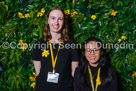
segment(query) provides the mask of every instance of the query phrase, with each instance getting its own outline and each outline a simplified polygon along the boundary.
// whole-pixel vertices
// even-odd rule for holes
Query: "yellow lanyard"
[[[60,41],[58,49],[56,56],[54,61],[53,49],[52,51],[51,39],[50,41],[49,39],[50,48],[52,60],[53,74],[55,71],[55,67],[58,55],[60,49],[61,43]]]
[[[92,91],[97,91],[98,85],[102,84],[101,83],[100,78],[100,70],[101,68],[98,69],[97,77],[96,82],[96,86],[94,90],[94,88],[93,79],[90,67],[89,66],[88,64],[88,69],[90,77],[90,79],[92,87]]]

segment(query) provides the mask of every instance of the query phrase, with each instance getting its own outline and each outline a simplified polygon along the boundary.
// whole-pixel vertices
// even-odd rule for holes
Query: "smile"
[[[97,57],[92,56],[94,57],[88,57],[91,59],[95,59]]]
[[[59,29],[59,26],[57,25],[53,25],[54,30],[55,29]]]

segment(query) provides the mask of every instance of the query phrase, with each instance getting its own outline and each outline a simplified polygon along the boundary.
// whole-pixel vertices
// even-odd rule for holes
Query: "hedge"
[[[98,38],[102,40],[106,44],[114,44],[107,48],[107,53],[111,60],[112,66],[116,69],[118,77],[119,86],[120,90],[129,91],[136,91],[136,33],[136,1],[134,0],[51,0],[1,0],[0,3],[0,89],[3,91],[9,90],[14,91],[26,90],[28,91],[34,90],[35,80],[36,75],[34,72],[34,68],[32,60],[31,55],[32,48],[30,48],[37,40],[43,37],[43,30],[45,23],[47,13],[50,8],[54,6],[59,6],[64,9],[67,16],[69,22],[71,34],[73,34],[73,38],[77,40],[77,42],[81,44],[89,37],[93,36]]]

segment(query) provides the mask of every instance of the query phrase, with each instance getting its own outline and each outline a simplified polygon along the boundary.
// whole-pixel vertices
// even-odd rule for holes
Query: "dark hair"
[[[54,6],[54,7],[50,9],[47,15],[46,19],[46,23],[44,29],[44,39],[47,40],[51,40],[52,38],[50,31],[49,24],[47,23],[49,16],[50,12],[54,10],[60,10],[63,14],[64,18],[64,22],[62,23],[64,23],[61,31],[61,38],[59,38],[65,41],[69,40],[69,34],[68,29],[69,31],[68,26],[65,14],[63,9],[57,6]]]
[[[92,37],[88,39],[84,42],[82,53],[81,56],[81,61],[80,59],[81,63],[81,64],[79,72],[79,77],[80,81],[83,85],[84,86],[89,87],[89,84],[87,80],[88,70],[88,62],[85,56],[85,47],[88,42],[93,41],[97,42],[99,46],[102,53],[102,55],[101,55],[99,60],[99,64],[101,68],[100,79],[101,77],[101,82],[103,86],[106,86],[111,82],[112,78],[112,68],[109,62],[110,61],[107,61],[105,54],[106,56],[106,51],[107,50],[103,49],[103,45],[101,40],[100,40],[96,38]]]

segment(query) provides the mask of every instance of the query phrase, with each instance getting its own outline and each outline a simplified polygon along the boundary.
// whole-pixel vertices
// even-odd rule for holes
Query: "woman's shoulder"
[[[116,79],[117,78],[117,74],[115,69],[112,67],[109,69],[109,73],[112,75],[113,79]]]
[[[78,75],[81,69],[81,66],[78,66],[75,70],[75,75]]]
[[[35,44],[47,43],[49,41],[44,40],[44,37],[43,37],[35,42],[37,43]]]
[[[42,38],[38,40],[33,44],[33,49],[40,49],[46,46],[47,45],[49,44],[47,44],[48,42],[43,39],[45,38]]]
[[[112,70],[112,73],[115,78],[117,75],[116,71],[113,67],[111,70]]]
[[[110,67],[109,70],[112,74],[116,74],[116,70],[112,67]]]
[[[68,41],[65,42],[72,43],[77,43],[75,39],[70,38]]]

